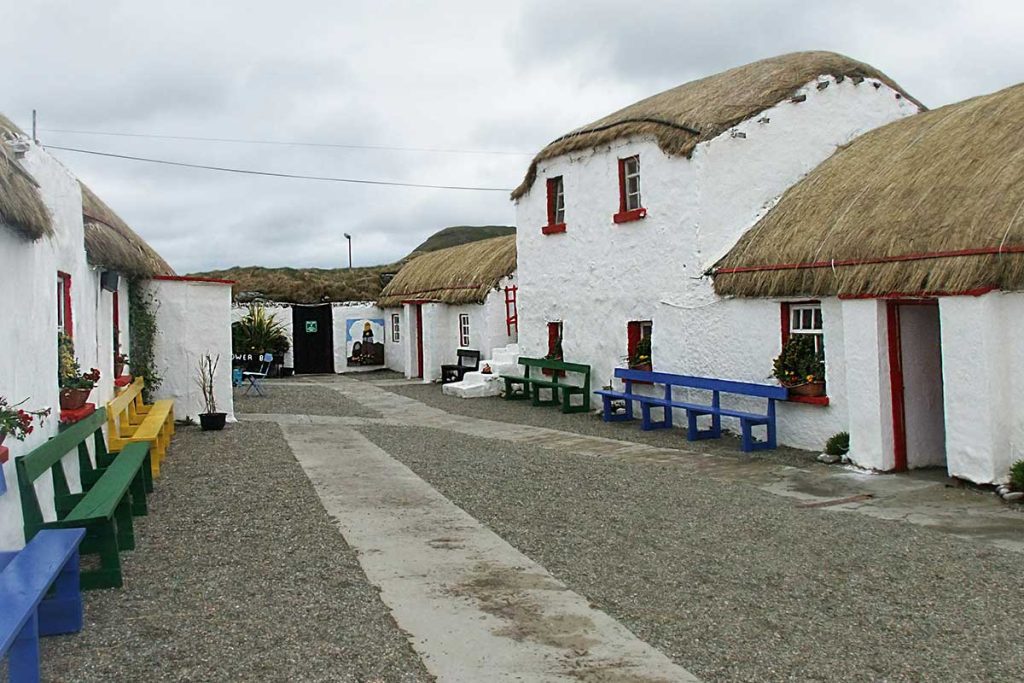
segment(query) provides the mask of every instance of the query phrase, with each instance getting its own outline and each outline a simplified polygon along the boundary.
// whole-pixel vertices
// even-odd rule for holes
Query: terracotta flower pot
[[[630,365],[630,369],[639,371],[652,372],[652,362],[639,362]]]
[[[87,401],[92,389],[65,388],[61,390],[59,395],[60,401],[60,406],[62,411],[70,411],[77,410],[83,407]]]
[[[809,397],[820,397],[825,395],[825,383],[822,381],[816,381],[787,387],[790,394]]]

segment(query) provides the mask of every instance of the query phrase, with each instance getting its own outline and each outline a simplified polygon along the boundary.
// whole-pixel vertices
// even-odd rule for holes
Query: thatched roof
[[[742,238],[716,268],[715,287],[719,294],[744,296],[833,295],[871,295],[926,292],[950,293],[989,288],[1024,289],[1024,116],[1024,88],[1023,84],[894,122],[857,138],[788,190],[774,208]]]
[[[6,224],[25,237],[35,240],[53,233],[51,216],[38,191],[38,185],[32,177],[21,165],[5,144],[5,140],[23,137],[24,133],[6,117],[0,114],[0,223]]]
[[[192,273],[193,276],[233,280],[233,296],[236,301],[246,301],[259,300],[284,303],[310,304],[328,302],[375,301],[382,291],[381,274],[399,270],[399,263],[382,266],[328,269],[322,268],[307,268],[246,266]]]
[[[85,244],[88,260],[92,265],[113,269],[130,276],[146,277],[175,274],[169,264],[136,233],[107,205],[86,186],[81,184],[85,237]]]
[[[923,109],[922,105],[885,74],[869,65],[832,52],[817,51],[786,54],[738,67],[682,85],[640,101],[558,138],[547,146],[534,158],[522,183],[512,192],[512,198],[517,199],[530,190],[535,180],[538,162],[575,151],[597,147],[628,136],[648,136],[654,138],[665,154],[688,157],[699,143],[713,139],[730,128],[792,96],[795,91],[820,76],[848,77],[857,82],[867,78],[881,81]]]
[[[516,235],[510,235],[477,241],[428,253],[417,257],[404,266],[384,289],[378,302],[381,307],[396,306],[407,300],[430,300],[451,304],[482,303],[489,292],[495,288],[501,279],[516,270]]]

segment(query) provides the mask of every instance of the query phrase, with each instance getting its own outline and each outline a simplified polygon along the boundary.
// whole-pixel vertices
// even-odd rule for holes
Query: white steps
[[[442,390],[443,394],[464,398],[475,398],[500,395],[504,383],[500,379],[502,373],[517,373],[519,352],[517,344],[511,344],[504,347],[493,349],[490,359],[481,360],[480,367],[490,366],[491,373],[473,372],[467,373],[462,381],[443,385]]]

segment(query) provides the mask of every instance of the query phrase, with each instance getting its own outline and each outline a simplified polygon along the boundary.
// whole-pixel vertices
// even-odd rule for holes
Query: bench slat
[[[110,518],[130,487],[134,478],[145,461],[148,445],[139,443],[130,445],[118,454],[103,475],[83,498],[66,517],[57,523],[62,524],[76,525],[88,520]]]
[[[29,454],[21,457],[26,475],[33,481],[41,476],[51,467],[65,456],[73,451],[77,451],[79,443],[84,441],[104,424],[106,417],[106,410],[101,407],[84,419],[75,423],[46,442],[33,449]]]
[[[64,566],[77,550],[79,544],[85,535],[85,529],[56,529],[40,532],[14,557],[0,573],[0,653],[6,652],[18,636],[22,628],[33,615]]]
[[[715,390],[726,393],[784,400],[788,397],[788,391],[785,387],[729,380],[655,372],[642,371],[623,368],[617,368],[614,374],[617,379],[650,382],[697,389],[710,390]]]

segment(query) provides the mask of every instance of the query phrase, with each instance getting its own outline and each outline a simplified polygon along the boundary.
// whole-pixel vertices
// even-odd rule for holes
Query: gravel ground
[[[42,639],[44,680],[93,681],[392,681],[432,681],[360,568],[355,555],[332,524],[276,424],[238,423],[219,433],[205,433],[191,426],[178,429],[147,517],[136,518],[137,550],[123,555],[127,585],[121,589],[85,593],[86,627],[77,635]]]
[[[693,450],[745,460],[764,460],[797,466],[802,466],[815,461],[818,453],[783,447],[768,451],[744,453],[740,450],[740,438],[735,435],[725,435],[719,440],[705,440],[695,443],[687,441],[685,429],[640,430],[639,420],[631,423],[606,423],[596,414],[564,414],[555,407],[534,407],[527,401],[506,401],[500,397],[465,399],[444,395],[439,384],[414,384],[410,385],[383,386],[382,389],[418,400],[430,406],[442,409],[450,413],[498,421],[539,426],[578,434],[616,439],[666,448]],[[723,419],[723,427],[727,428],[731,420]],[[601,403],[592,403],[595,410]]]
[[[265,396],[244,395],[244,389],[238,387],[234,391],[234,406],[237,413],[297,414],[377,418],[381,417],[380,413],[365,407],[356,401],[329,388],[312,384],[305,386],[298,386],[294,384],[281,384],[270,380],[265,383]]]
[[[713,483],[674,464],[608,460],[426,429],[365,426],[359,430],[482,522],[646,640],[706,681],[1018,681],[1024,658],[1024,593],[1020,589],[1020,557],[1011,553],[960,540],[924,528],[827,511],[805,509],[744,484]]]

